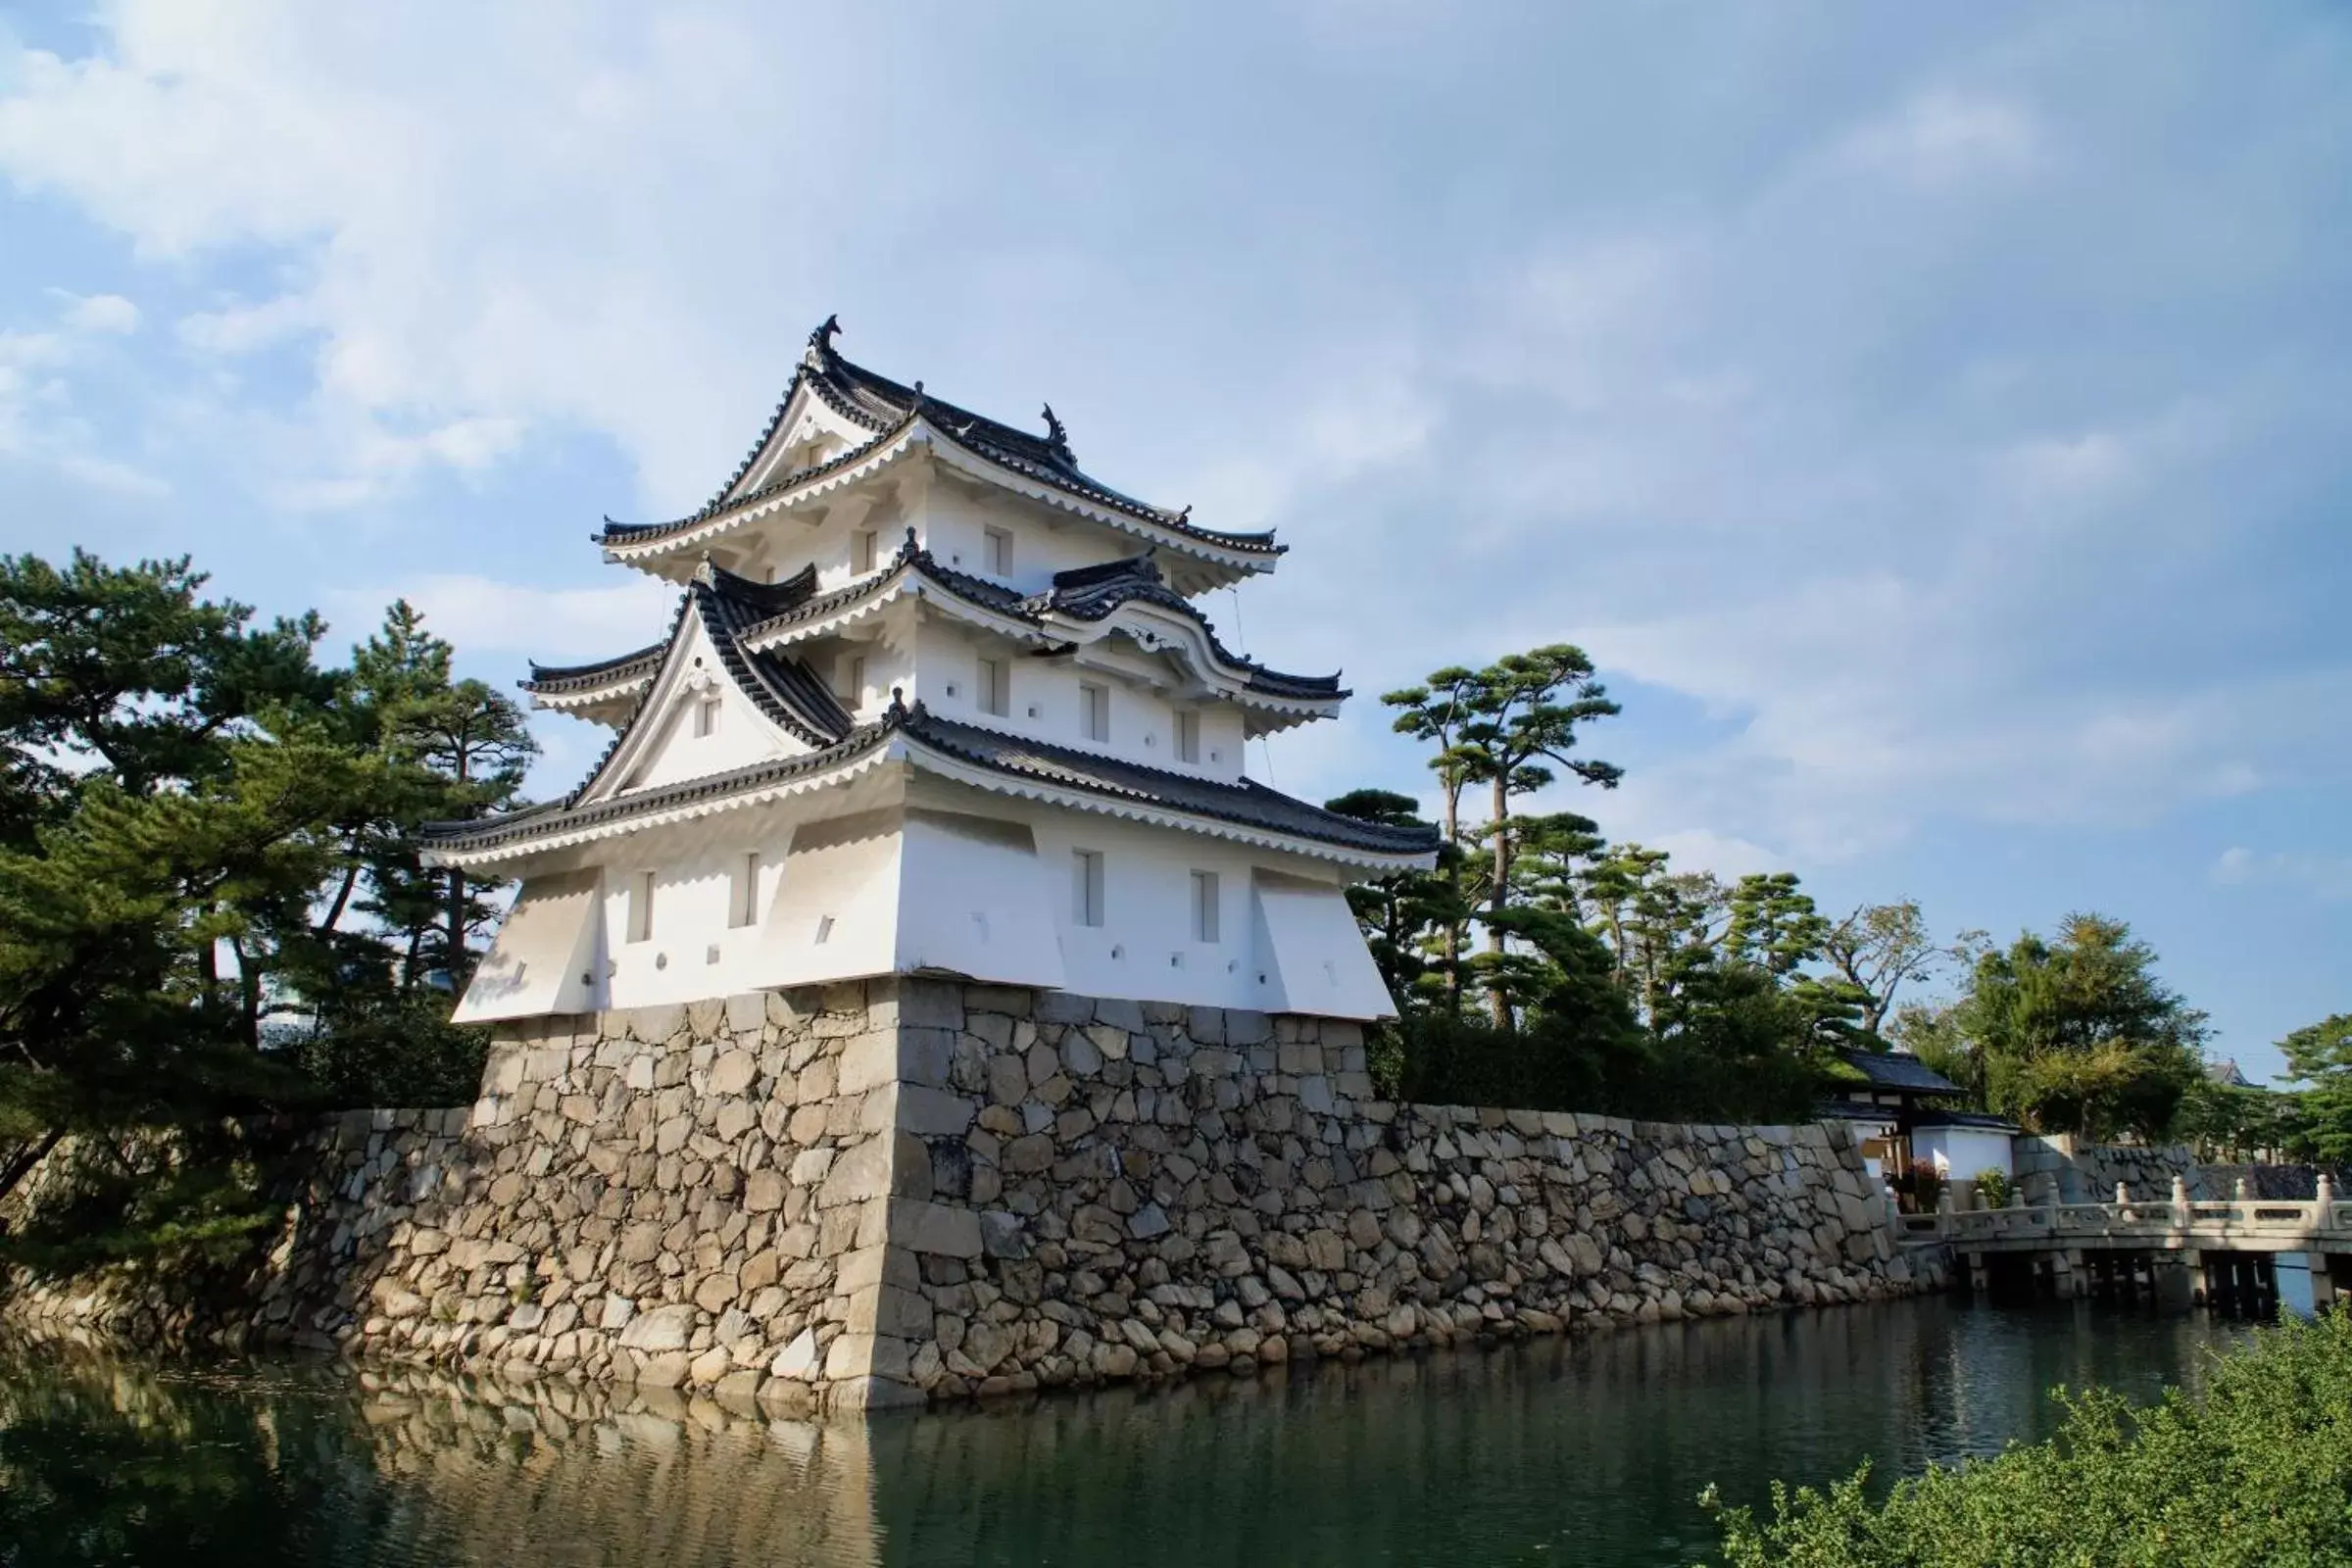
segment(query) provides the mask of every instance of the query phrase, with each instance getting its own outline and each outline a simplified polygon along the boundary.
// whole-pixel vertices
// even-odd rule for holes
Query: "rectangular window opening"
[[[653,907],[656,880],[654,871],[644,871],[636,874],[630,888],[627,910],[627,940],[631,943],[642,943],[650,940],[653,924]]]
[[[863,656],[839,656],[835,662],[835,695],[853,713],[862,707],[864,696],[866,662]]]
[[[982,659],[978,662],[976,695],[981,711],[994,716],[1008,716],[1010,710],[1010,669],[1008,661],[1000,659]]]
[[[714,734],[718,726],[721,704],[720,696],[715,691],[703,694],[696,702],[693,733],[698,738],[706,738]]]
[[[1176,758],[1179,761],[1190,764],[1198,764],[1200,760],[1200,714],[1194,710],[1178,710],[1174,716],[1174,734]]]
[[[730,927],[743,928],[755,925],[757,918],[758,893],[760,870],[760,856],[757,851],[746,853],[735,868],[731,890]]]
[[[1220,939],[1220,905],[1217,873],[1196,870],[1191,873],[1194,941],[1203,944],[1217,944]]]
[[[1009,577],[1013,569],[1013,538],[1008,530],[988,527],[984,532],[984,556],[989,573],[1002,577]]]
[[[859,530],[853,534],[851,544],[851,564],[853,572],[862,574],[874,571],[877,560],[877,536],[873,530]]]
[[[1078,850],[1074,852],[1073,920],[1080,927],[1101,928],[1104,922],[1104,857],[1101,851]]]
[[[1084,739],[1105,743],[1110,739],[1109,693],[1107,686],[1093,682],[1080,682],[1081,732]]]

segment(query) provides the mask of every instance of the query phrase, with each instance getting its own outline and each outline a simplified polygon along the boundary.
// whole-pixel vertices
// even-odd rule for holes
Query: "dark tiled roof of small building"
[[[1189,508],[1172,510],[1152,506],[1099,481],[1078,468],[1059,420],[1047,409],[1048,433],[1040,437],[928,395],[919,382],[910,387],[847,361],[832,346],[838,323],[830,318],[810,336],[806,353],[764,427],[727,482],[697,512],[685,517],[648,524],[619,524],[608,518],[599,542],[610,545],[639,544],[699,525],[725,511],[854,465],[918,417],[982,459],[1109,510],[1119,512],[1211,548],[1248,555],[1278,556],[1285,550],[1270,532],[1227,533],[1191,524]],[[817,465],[780,476],[752,493],[734,494],[775,435],[796,392],[805,385],[833,410],[874,437]]]
[[[1920,1113],[1913,1121],[1914,1127],[1921,1129],[1943,1127],[1989,1131],[2000,1131],[2014,1134],[2022,1131],[2020,1125],[2003,1117],[1986,1112],[1936,1109]]]
[[[883,720],[854,729],[832,745],[796,758],[783,759],[577,808],[570,800],[470,822],[431,824],[422,831],[426,843],[454,850],[492,849],[544,830],[594,826],[823,772],[858,760],[900,733],[944,758],[1030,784],[1200,817],[1373,854],[1406,856],[1435,852],[1436,830],[1396,828],[1334,813],[1249,780],[1230,782],[1172,772],[938,718],[918,705],[910,710],[895,705]]]
[[[1864,1076],[1872,1087],[1903,1093],[1930,1095],[1958,1095],[1965,1092],[1914,1055],[1897,1052],[1877,1053],[1850,1049],[1839,1054],[1842,1060]]]

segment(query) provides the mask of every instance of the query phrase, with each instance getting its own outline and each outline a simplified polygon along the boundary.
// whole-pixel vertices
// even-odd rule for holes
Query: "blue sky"
[[[2286,1029],[2350,1006],[2352,669],[2341,623],[2352,556],[2352,12],[2340,6],[1454,5],[1370,0],[1168,7],[408,4],[395,8],[145,0],[92,8],[0,5],[0,549],[194,555],[223,589],[272,612],[320,607],[347,642],[405,592],[488,678],[634,646],[660,627],[666,597],[586,544],[602,514],[637,520],[690,511],[733,468],[815,320],[838,311],[851,357],[1017,421],[1050,397],[1090,470],[1221,528],[1278,527],[1294,551],[1281,574],[1210,607],[1252,654],[1290,668],[1345,667],[1361,698],[1342,724],[1281,739],[1260,770],[1297,794],[1422,782],[1371,698],[1433,667],[1563,638],[1592,651],[1627,711],[1592,739],[1628,782],[1572,804],[1694,867],[1796,869],[1827,906],[1912,895],[1938,928],[2013,933],[2089,907],[2130,919],[2251,1070]],[[597,750],[596,731],[549,717],[541,786],[561,789]]]

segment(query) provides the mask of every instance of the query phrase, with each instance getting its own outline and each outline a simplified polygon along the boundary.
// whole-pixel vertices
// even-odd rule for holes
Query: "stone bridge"
[[[2111,1202],[2062,1202],[1899,1216],[1897,1222],[1907,1242],[1942,1241],[1962,1264],[1971,1287],[1988,1295],[2144,1297],[2166,1305],[2209,1304],[2259,1315],[2278,1307],[2307,1315],[2329,1306],[2339,1291],[2352,1293],[2352,1200],[2339,1200],[2328,1176],[2321,1174],[2313,1200],[2254,1199],[2241,1179],[2230,1200],[2193,1200],[2178,1176],[2168,1196],[2136,1199],[2120,1184]]]

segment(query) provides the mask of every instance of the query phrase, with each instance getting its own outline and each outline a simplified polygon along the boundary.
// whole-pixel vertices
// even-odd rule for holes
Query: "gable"
[[[873,431],[863,429],[814,395],[806,375],[797,377],[782,407],[741,475],[718,499],[717,505],[727,505],[759,491],[792,473],[823,462],[873,439]]]
[[[583,803],[695,779],[808,752],[812,747],[774,724],[731,679],[703,616],[693,612],[691,595],[661,669],[606,761],[579,794]]]

